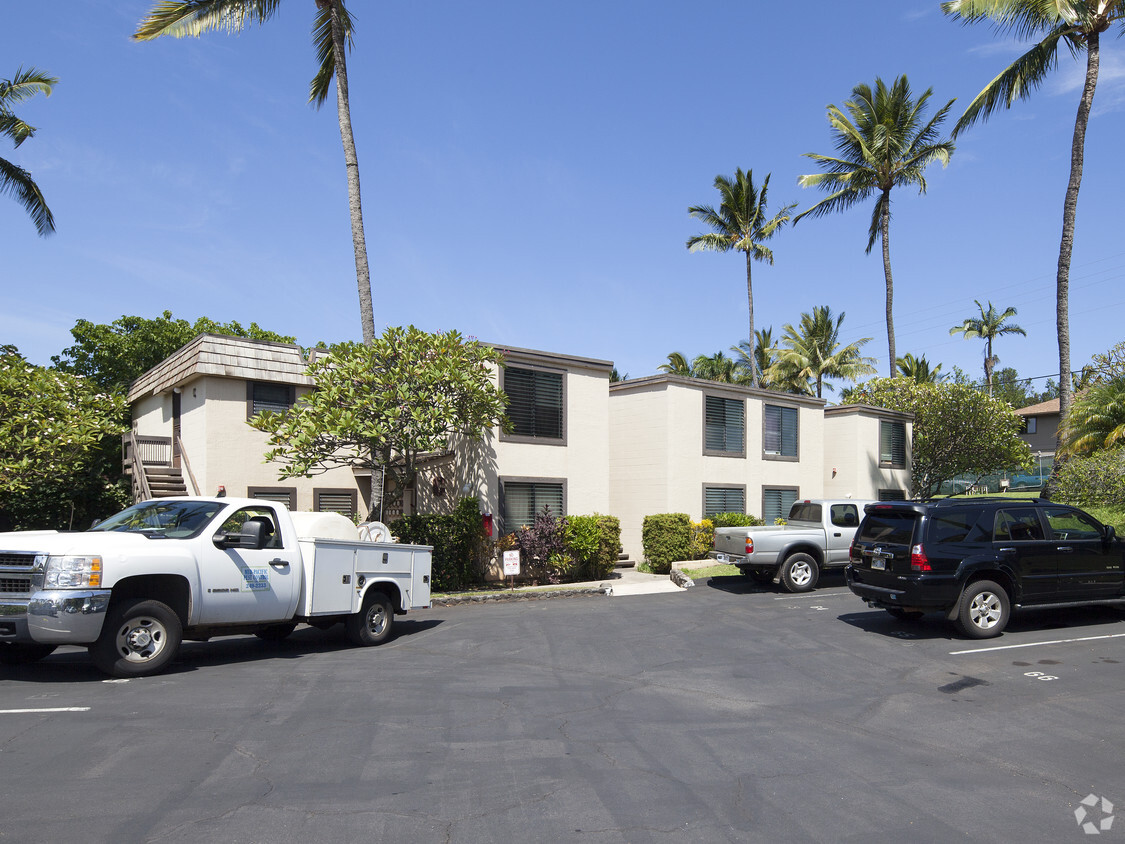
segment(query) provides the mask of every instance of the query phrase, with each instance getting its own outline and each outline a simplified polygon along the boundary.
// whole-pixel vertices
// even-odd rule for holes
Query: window
[[[334,512],[339,513],[349,518],[354,518],[357,512],[357,491],[353,489],[315,489],[314,494],[314,510],[318,512]]]
[[[1104,534],[1100,524],[1083,514],[1072,510],[1056,509],[1047,509],[1045,513],[1050,527],[1052,540],[1100,540]]]
[[[290,510],[296,509],[296,501],[297,493],[295,487],[248,487],[247,494],[248,498],[260,499],[283,504]]]
[[[798,458],[798,408],[770,405],[765,405],[763,411],[763,452],[768,457]]]
[[[902,501],[906,500],[906,492],[900,489],[882,488],[878,490],[878,501]]]
[[[744,400],[705,395],[704,446],[704,454],[736,455],[740,456],[744,455],[745,406]]]
[[[1037,433],[1037,417],[1025,417],[1026,433],[1031,434]]]
[[[265,533],[268,538],[265,548],[282,548],[281,538],[274,511],[267,507],[247,507],[237,511],[230,516],[219,529],[219,533],[230,534],[236,534],[241,531],[243,524],[249,521],[257,521],[263,523]]]
[[[1037,510],[1033,508],[1014,508],[998,511],[996,515],[993,534],[993,541],[999,542],[1044,540],[1044,536]]]
[[[556,518],[565,515],[565,491],[563,482],[517,481],[501,481],[501,496],[503,523],[503,531],[508,532],[534,523],[536,515],[546,507]]]
[[[295,400],[295,386],[283,384],[251,381],[247,383],[247,414],[248,418],[264,411],[279,412],[283,413],[289,410]]]
[[[797,499],[799,490],[794,488],[763,488],[763,519],[767,525],[773,524],[779,519],[786,519],[793,504]]]
[[[906,452],[905,423],[899,422],[880,421],[880,455],[879,459],[880,465],[892,468],[906,468]]]
[[[508,400],[507,416],[514,426],[509,437],[558,440],[564,440],[564,384],[563,373],[506,367],[503,371],[503,388]]]
[[[976,509],[957,512],[939,513],[930,516],[928,541],[937,544],[955,544],[959,543],[989,541],[988,530],[988,520],[984,519],[984,530],[978,523],[981,514]]]
[[[851,528],[858,526],[860,519],[860,513],[857,505],[853,504],[832,504],[830,510],[830,518],[831,522],[834,526]]]
[[[731,487],[704,486],[704,499],[703,518],[708,519],[720,513],[745,513],[745,486]]]

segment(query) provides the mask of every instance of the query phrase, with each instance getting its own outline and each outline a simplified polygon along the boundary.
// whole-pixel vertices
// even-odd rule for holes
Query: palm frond
[[[13,196],[24,208],[30,216],[39,234],[45,236],[56,231],[53,216],[38,186],[26,170],[0,157],[0,194]]]
[[[317,57],[318,70],[310,84],[309,102],[320,108],[327,99],[336,70],[336,59],[331,26],[331,8],[326,4],[319,8],[313,25],[312,38]],[[341,0],[336,0],[346,48],[349,53],[353,48],[354,20]]]
[[[0,109],[9,103],[17,103],[25,101],[39,93],[50,96],[54,85],[58,84],[58,79],[47,75],[43,72],[33,67],[27,69],[19,68],[14,76],[8,80],[0,80]]]

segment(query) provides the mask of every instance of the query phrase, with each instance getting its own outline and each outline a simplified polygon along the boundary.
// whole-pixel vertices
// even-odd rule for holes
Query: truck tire
[[[182,626],[178,615],[167,605],[155,600],[128,599],[111,606],[98,640],[88,648],[92,659],[101,671],[115,677],[126,678],[145,676],[157,673],[164,669],[175,656],[182,641]]]
[[[786,590],[793,593],[806,592],[814,588],[819,578],[819,566],[813,557],[804,553],[797,553],[788,557],[782,565],[780,581]]]
[[[394,615],[390,600],[383,592],[370,590],[365,597],[362,609],[358,612],[347,617],[345,624],[347,636],[354,644],[362,646],[371,646],[380,644],[389,638],[393,625]]]
[[[57,646],[51,645],[27,643],[0,643],[0,664],[7,665],[25,665],[39,661],[55,651]]]
[[[1010,616],[1010,604],[1008,596],[1004,589],[993,581],[981,580],[969,584],[964,590],[960,599],[957,620],[958,628],[969,638],[991,638],[999,635],[1005,628]]]
[[[294,631],[297,625],[293,623],[277,624],[262,628],[254,631],[254,635],[263,641],[276,642],[282,641],[289,637]]]

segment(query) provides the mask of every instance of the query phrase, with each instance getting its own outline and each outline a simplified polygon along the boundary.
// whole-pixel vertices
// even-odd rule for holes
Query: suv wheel
[[[957,624],[965,635],[972,638],[987,638],[999,635],[1005,629],[1010,613],[1010,604],[1008,596],[1004,589],[994,582],[982,580],[968,585],[961,596]]]

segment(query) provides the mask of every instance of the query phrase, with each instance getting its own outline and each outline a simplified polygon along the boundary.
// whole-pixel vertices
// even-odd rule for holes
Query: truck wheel
[[[973,583],[966,587],[960,600],[957,624],[961,631],[970,638],[989,638],[999,635],[1006,626],[1010,613],[1009,599],[1004,589],[994,582],[982,580]]]
[[[815,587],[819,577],[819,567],[814,558],[804,553],[796,553],[786,559],[781,568],[781,582],[787,591],[795,593],[810,591]]]
[[[279,642],[284,640],[293,633],[296,627],[296,623],[287,623],[285,624],[272,625],[254,631],[254,635],[264,641],[275,642]]]
[[[345,626],[348,638],[356,645],[369,646],[381,644],[389,637],[393,626],[393,610],[390,600],[383,592],[369,591],[364,601],[363,607],[359,612],[347,617]]]
[[[57,646],[51,645],[23,643],[0,643],[0,664],[9,665],[25,665],[39,661],[55,651]]]
[[[771,583],[775,575],[775,571],[759,569],[750,569],[747,573],[753,582],[760,585],[765,585]]]
[[[155,600],[134,599],[123,601],[110,608],[99,639],[88,649],[96,666],[105,673],[122,678],[146,676],[163,670],[176,654],[182,640],[182,626],[178,615],[167,605]]]

